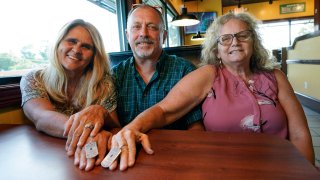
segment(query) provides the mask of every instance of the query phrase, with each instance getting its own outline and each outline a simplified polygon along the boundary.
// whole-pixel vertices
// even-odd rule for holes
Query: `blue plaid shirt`
[[[115,80],[115,84],[117,92],[117,111],[120,123],[124,126],[129,123],[139,114],[148,108],[161,101],[179,80],[184,76],[195,69],[195,66],[190,62],[180,57],[173,55],[168,55],[163,51],[156,66],[156,70],[148,84],[145,83],[140,75],[135,68],[134,61],[134,56],[120,63],[112,69]],[[201,106],[199,105],[181,119],[166,127],[166,129],[187,129],[189,125],[202,119]]]

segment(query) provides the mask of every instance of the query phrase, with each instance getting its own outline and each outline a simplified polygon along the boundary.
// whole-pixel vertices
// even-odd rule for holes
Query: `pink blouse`
[[[202,106],[203,116],[205,128],[209,131],[232,132],[256,132],[273,134],[286,139],[288,138],[287,121],[285,113],[277,98],[278,90],[277,82],[274,73],[261,72],[253,74],[253,79],[248,81],[249,87],[246,84],[242,79],[233,75],[225,68],[217,68],[217,76],[214,81],[211,90],[208,94]]]

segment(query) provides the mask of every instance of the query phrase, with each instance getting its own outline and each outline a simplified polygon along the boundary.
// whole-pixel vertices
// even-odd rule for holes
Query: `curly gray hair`
[[[237,14],[233,13],[229,13],[219,17],[211,24],[206,33],[206,38],[202,45],[201,60],[201,65],[212,64],[219,67],[220,60],[217,56],[218,48],[218,39],[220,35],[220,31],[223,25],[232,19],[236,19],[241,21],[247,24],[249,30],[251,30],[253,34],[253,52],[252,56],[250,60],[250,69],[252,72],[263,71],[271,71],[274,67],[274,60],[270,57],[268,52],[266,48],[262,44],[260,35],[257,31],[258,27],[258,21],[253,16],[248,13],[239,13]]]

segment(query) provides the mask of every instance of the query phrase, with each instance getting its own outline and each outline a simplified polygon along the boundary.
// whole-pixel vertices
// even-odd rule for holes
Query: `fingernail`
[[[149,154],[153,154],[155,152],[151,149],[149,149],[148,152]]]
[[[75,153],[72,151],[68,151],[67,154],[69,156],[71,156]]]

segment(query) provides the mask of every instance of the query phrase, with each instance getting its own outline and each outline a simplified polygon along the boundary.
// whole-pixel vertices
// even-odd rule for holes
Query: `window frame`
[[[21,105],[21,101],[20,81],[22,76],[20,75],[21,76],[16,76],[0,77],[0,108],[5,108],[15,106],[13,107],[17,107]],[[121,12],[123,12],[122,10],[123,6],[124,8],[125,0],[116,0],[116,4],[112,4],[112,1],[107,0],[107,4],[104,4],[103,8],[110,11],[110,12],[114,12],[117,11],[118,21],[118,26],[120,29],[122,23],[119,23],[119,15],[121,15],[120,18],[121,16],[120,20],[123,17]],[[121,44],[122,36],[119,32],[120,47],[121,45],[120,50],[123,50]],[[97,1],[87,0],[89,1],[97,5],[98,5],[99,1]],[[112,9],[113,7],[117,9]]]
[[[262,21],[262,24],[275,23],[280,22],[278,23],[283,22],[288,23],[289,32],[288,35],[288,41],[289,39],[288,45],[289,43],[288,47],[292,46],[296,38],[300,37],[299,36],[294,39],[292,39],[292,25],[295,25],[291,22],[302,20],[312,19],[314,17],[312,16],[305,16],[303,17],[292,18],[284,19],[280,19],[270,20],[266,20]],[[313,33],[308,33],[311,34]]]

